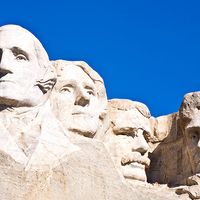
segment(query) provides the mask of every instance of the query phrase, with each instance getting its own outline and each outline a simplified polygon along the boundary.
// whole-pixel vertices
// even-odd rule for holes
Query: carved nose
[[[0,47],[0,63],[1,63],[3,52],[3,51]]]
[[[138,131],[137,136],[134,136],[138,138],[137,139],[135,138],[134,143],[132,150],[135,151],[139,152],[143,155],[148,151],[149,147],[148,143],[147,142],[144,137],[143,132],[143,130],[138,130],[139,132]]]
[[[78,98],[77,98],[74,104],[74,105],[78,105],[83,107],[88,105],[89,103],[89,99],[83,96]]]
[[[194,130],[195,130],[200,133],[200,112],[198,109],[198,111],[194,113],[191,120],[187,126],[186,128],[193,131]]]
[[[149,147],[146,141],[143,139],[145,141],[140,141],[138,145],[139,145],[137,149],[135,150],[141,153],[142,155],[146,153]]]
[[[9,68],[10,64],[7,62],[8,59],[6,55],[5,56],[6,53],[2,50],[4,49],[0,48],[0,78],[7,74],[8,73],[12,73],[11,69]]]

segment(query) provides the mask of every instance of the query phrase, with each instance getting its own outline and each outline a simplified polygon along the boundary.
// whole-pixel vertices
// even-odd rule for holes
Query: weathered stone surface
[[[150,161],[147,156],[147,152],[149,148],[146,139],[150,134],[151,130],[149,118],[150,118],[150,113],[148,109],[144,104],[127,100],[113,99],[108,102],[108,112],[110,123],[110,127],[105,133],[104,142],[109,151],[114,162],[116,167],[120,169],[124,177],[130,180],[134,179],[144,181],[146,181],[146,177],[145,168],[149,166]]]
[[[151,161],[150,167],[148,171],[148,182],[156,182],[168,184],[172,187],[179,186],[177,189],[177,194],[188,194],[191,199],[199,199],[200,187],[200,180],[199,176],[200,168],[200,144],[200,125],[199,121],[200,117],[199,109],[200,101],[200,92],[193,92],[185,95],[182,103],[178,112],[167,116],[163,116],[153,120],[154,128],[154,134],[155,138],[154,150],[149,157]]]
[[[199,124],[200,114],[199,110],[200,100],[200,93],[190,93],[185,96],[179,112],[166,116],[155,118],[151,116],[148,107],[142,103],[128,100],[116,99],[107,101],[106,92],[103,80],[88,64],[82,61],[69,61],[59,60],[50,62],[47,53],[36,37],[21,27],[14,25],[0,26],[0,200],[7,200],[103,200],[131,200],[196,199],[200,198],[200,180],[199,176],[200,170],[200,152],[199,148],[200,140]]]
[[[192,175],[199,173],[200,173],[200,92],[193,92],[195,93],[190,93],[186,95],[185,96],[179,111],[179,118],[181,131],[183,135],[183,139],[186,146],[183,148],[188,155],[189,157],[189,163],[190,161]]]
[[[130,185],[123,181],[123,177],[119,176],[112,162],[110,162],[110,157],[101,142],[82,139],[74,141],[74,144],[80,148],[68,156],[61,159],[59,165],[43,170],[25,170],[21,164],[17,163],[11,158],[1,154],[1,159],[2,163],[0,166],[1,170],[0,171],[1,179],[0,183],[1,191],[1,199],[7,200],[14,199],[33,200],[37,199],[42,200],[52,200],[56,199],[65,200],[82,200],[86,199],[91,200],[95,199],[99,200],[106,199],[120,200],[123,199],[127,200],[131,199],[135,200],[140,199],[142,200],[148,198],[149,200],[164,199],[179,199],[179,197],[172,191],[165,186],[159,187],[146,184],[147,185],[136,182]]]
[[[149,157],[151,161],[150,166],[147,173],[148,175],[148,182],[157,182],[165,184],[173,185],[173,186],[186,183],[185,182],[182,172],[183,170],[183,164],[182,166],[183,158],[182,150],[183,144],[183,140],[179,130],[179,127],[177,113],[175,113],[168,115],[159,117],[153,119],[154,135],[151,145],[151,153],[149,153]]]
[[[53,62],[52,62],[56,70],[57,76],[57,82],[53,90],[51,97],[52,109],[56,116],[62,124],[65,129],[70,133],[72,138],[78,135],[81,135],[92,138],[103,125],[103,120],[105,115],[107,103],[107,99],[103,79],[86,63],[82,61],[70,61],[58,60]]]
[[[179,188],[179,193],[188,193],[191,198],[194,199],[200,199],[200,175],[199,177],[200,169],[200,109],[200,92],[192,92],[194,93],[189,93],[185,95],[183,101],[179,110],[179,114],[180,132],[182,133],[183,139],[182,153],[186,156],[183,158],[184,176],[186,180],[187,187],[180,189]]]

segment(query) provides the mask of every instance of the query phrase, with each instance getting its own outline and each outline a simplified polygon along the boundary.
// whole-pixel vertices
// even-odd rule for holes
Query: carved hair
[[[150,111],[149,111],[148,107],[144,104],[140,102],[128,100],[129,99],[111,99],[113,100],[109,100],[109,105],[110,109],[117,110],[127,111],[133,109],[137,109],[144,117],[149,118],[151,117]]]

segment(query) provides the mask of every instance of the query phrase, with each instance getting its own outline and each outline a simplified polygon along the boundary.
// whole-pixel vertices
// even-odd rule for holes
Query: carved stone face
[[[97,130],[99,123],[99,117],[102,111],[101,103],[102,103],[97,94],[97,90],[93,80],[89,77],[87,73],[83,71],[81,67],[71,64],[69,65],[65,65],[58,73],[57,82],[54,89],[53,94],[53,109],[56,114],[58,119],[61,121],[65,128],[73,132],[89,137],[93,136]]]
[[[186,95],[179,111],[180,117],[181,127],[183,131],[186,147],[185,147],[189,156],[190,161],[192,168],[193,174],[200,173],[200,95],[199,91],[194,93],[190,93]]]
[[[30,106],[37,105],[39,99],[43,95],[40,89],[36,86],[35,86],[38,79],[38,74],[41,74],[41,67],[39,66],[34,47],[34,43],[33,40],[29,34],[19,30],[15,30],[6,30],[0,31],[0,104],[3,104],[11,106],[16,106],[25,105]]]
[[[147,152],[149,147],[145,138],[146,134],[150,133],[150,124],[149,119],[142,114],[139,110],[133,107],[128,109],[128,104],[133,104],[134,107],[134,102],[128,101],[127,107],[126,104],[126,100],[114,100],[114,101],[109,102],[109,107],[110,117],[112,125],[112,131],[106,137],[106,143],[105,143],[109,150],[112,158],[117,167],[121,170],[124,177],[131,180],[131,179],[143,181],[146,181],[147,177],[146,176],[145,169],[150,165],[150,161],[147,157]],[[121,105],[125,105],[123,108],[117,107],[119,106],[113,105],[118,101],[118,103],[121,101]]]
[[[190,159],[193,169],[194,173],[200,173],[200,120],[200,113],[198,110],[198,116],[194,116],[194,120],[193,118],[191,122],[185,129],[185,136]],[[195,122],[196,122],[198,123],[194,123]],[[197,121],[198,119],[198,122]]]

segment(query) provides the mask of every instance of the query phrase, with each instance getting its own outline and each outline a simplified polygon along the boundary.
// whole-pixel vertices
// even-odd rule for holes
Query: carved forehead
[[[150,119],[150,114],[149,110],[146,105],[142,103],[134,101],[123,99],[111,99],[113,100],[109,100],[108,104],[109,114],[110,119],[114,126],[113,127],[113,131],[116,133],[132,133],[133,129],[142,129],[149,133],[151,132],[150,124],[149,117]]]
[[[200,105],[200,92],[195,92],[193,93],[189,93],[184,96],[183,102],[182,104],[186,106],[186,105],[190,105],[190,107],[196,107]]]
[[[65,81],[74,80],[79,83],[87,82],[89,84],[94,85],[95,82],[89,77],[91,76],[87,76],[89,75],[83,71],[79,66],[72,64],[67,65],[63,66],[56,70],[57,71],[57,75],[58,81]]]
[[[56,61],[52,61],[52,63],[55,68],[56,72],[58,76],[61,75],[62,77],[62,73],[66,70],[63,69],[67,68],[74,67],[74,66],[79,68],[94,82],[95,88],[97,91],[97,96],[98,94],[99,98],[103,98],[101,99],[106,102],[103,103],[107,104],[107,99],[106,92],[103,80],[100,75],[96,72],[86,63],[82,61],[72,61],[58,60]]]
[[[15,43],[18,44],[18,40],[20,40],[19,43],[20,41],[19,45],[22,45],[28,43],[33,46],[33,50],[34,50],[37,57],[41,60],[41,59],[46,62],[47,61],[49,61],[49,59],[46,51],[40,42],[32,33],[25,29],[20,26],[16,25],[5,25],[0,27],[0,36],[2,32],[4,35],[8,34],[8,37],[12,37],[12,41],[16,40],[15,41]],[[0,39],[1,41],[1,36]],[[3,39],[6,37],[2,38]]]
[[[102,82],[103,84],[103,80],[97,72],[96,72],[86,63],[82,61],[68,61],[62,60],[58,60],[56,61],[52,61],[53,65],[55,68],[58,75],[62,75],[62,71],[63,71],[66,69],[64,68],[75,67],[73,66],[78,67],[90,77],[90,80],[91,78],[94,82],[97,81]]]
[[[185,95],[179,110],[179,115],[181,119],[186,118],[190,118],[192,117],[192,113],[190,113],[196,109],[200,110],[200,92],[192,92],[194,93],[189,93]]]
[[[145,104],[135,101],[133,101],[125,99],[111,99],[113,100],[109,100],[108,104],[110,112],[111,111],[129,111],[133,110],[134,112],[138,112],[144,116],[144,117],[149,118],[150,118],[151,115],[149,110],[147,106]]]
[[[5,49],[10,49],[8,50],[15,49],[19,49],[25,52],[27,53],[25,54],[36,56],[36,54],[34,42],[30,37],[27,37],[27,35],[22,33],[22,34],[17,31],[12,32],[8,31],[0,31],[0,48]]]

